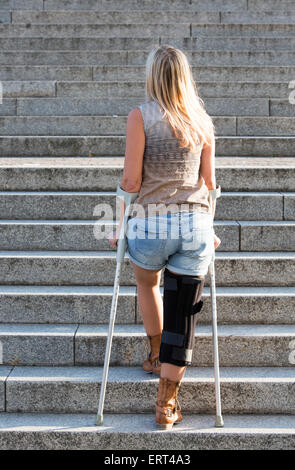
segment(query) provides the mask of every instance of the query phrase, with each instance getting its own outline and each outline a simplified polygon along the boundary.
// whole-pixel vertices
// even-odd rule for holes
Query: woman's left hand
[[[216,251],[216,248],[220,245],[221,241],[219,237],[218,238],[214,232],[214,248]]]
[[[118,247],[118,236],[116,231],[111,231],[108,237],[108,239],[109,241],[112,246],[117,249]]]

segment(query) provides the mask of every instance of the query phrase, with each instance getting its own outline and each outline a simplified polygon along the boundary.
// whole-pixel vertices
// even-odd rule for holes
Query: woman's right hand
[[[216,235],[214,232],[214,248],[216,251],[216,248],[220,245],[221,241]]]

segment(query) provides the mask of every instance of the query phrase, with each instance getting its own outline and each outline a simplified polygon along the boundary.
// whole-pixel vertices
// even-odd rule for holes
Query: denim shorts
[[[159,270],[166,266],[170,270],[179,274],[196,275],[206,275],[214,252],[214,234],[212,214],[199,211],[190,212],[186,211],[171,213],[149,217],[137,217],[129,218],[126,232],[127,238],[127,244],[129,259],[137,265],[143,268],[151,270]]]

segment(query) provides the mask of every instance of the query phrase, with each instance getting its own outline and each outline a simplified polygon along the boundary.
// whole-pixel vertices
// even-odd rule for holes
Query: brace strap
[[[191,362],[193,350],[191,349],[187,349],[183,347],[184,341],[184,335],[164,330],[162,332],[161,339],[162,343],[164,343],[173,346],[171,356],[172,359],[175,359],[181,361]]]

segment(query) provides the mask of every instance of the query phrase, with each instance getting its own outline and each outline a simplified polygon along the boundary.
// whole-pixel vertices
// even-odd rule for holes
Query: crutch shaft
[[[108,374],[110,358],[112,342],[114,327],[116,315],[117,305],[119,290],[119,282],[121,266],[121,262],[118,262],[116,266],[116,271],[114,285],[114,291],[112,299],[111,311],[110,316],[109,328],[106,346],[105,360],[104,365],[101,387],[99,404],[96,423],[98,425],[103,425],[103,411]]]
[[[216,402],[216,427],[223,427],[223,422],[221,408],[220,384],[219,363],[218,343],[217,322],[216,292],[215,283],[215,276],[214,257],[213,257],[209,267],[210,281],[211,304],[212,312],[212,327],[213,345],[214,367],[215,390]]]

